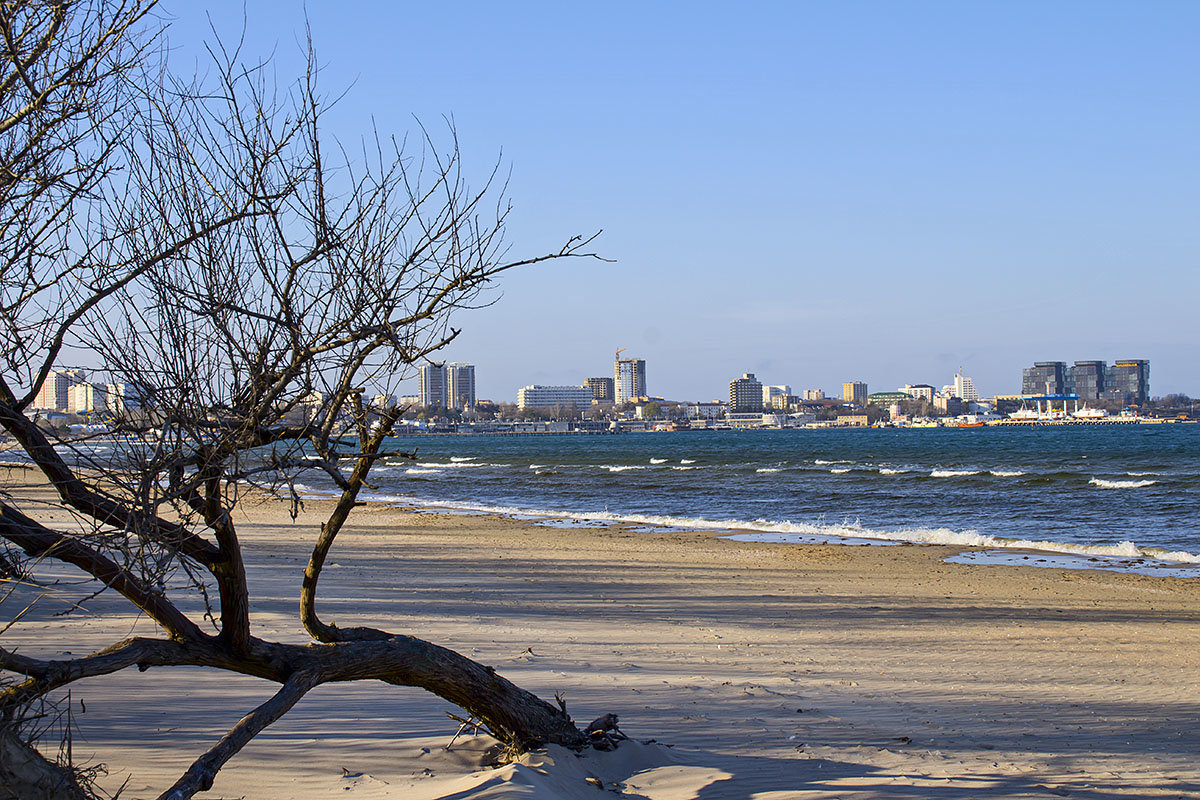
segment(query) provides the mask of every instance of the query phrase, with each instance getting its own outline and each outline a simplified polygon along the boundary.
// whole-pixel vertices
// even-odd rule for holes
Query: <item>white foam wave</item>
[[[477,457],[462,457],[452,456],[449,461],[456,462],[467,462],[476,460]]]
[[[904,474],[910,471],[906,469],[888,468],[879,468],[879,474],[884,475],[889,475]]]
[[[1027,474],[1023,471],[990,470],[990,474],[997,477],[1016,477]]]
[[[655,465],[666,463],[667,459],[663,458],[650,458],[649,461],[650,464]]]
[[[696,460],[692,459],[681,459],[679,464],[685,465],[694,464]]]
[[[617,473],[632,470],[642,470],[648,468],[643,465],[601,465],[602,468],[612,473]]]
[[[1160,472],[1148,471],[1143,472],[1127,472],[1126,475],[1134,477],[1157,476],[1164,475]]]
[[[833,474],[843,474],[851,472],[851,468],[833,468],[829,470]]]
[[[969,476],[979,474],[982,470],[936,470],[931,471],[930,476],[936,478]]]
[[[699,467],[693,466],[672,466],[671,469],[678,471],[688,471],[692,470],[699,469]]]
[[[730,519],[720,520],[663,515],[621,514],[606,511],[584,512],[569,512],[508,506],[495,506],[470,502],[448,502],[393,495],[364,495],[363,499],[432,508],[446,508],[484,514],[497,514],[512,517],[572,518],[612,523],[626,523],[696,530],[736,530],[745,532],[729,536],[741,540],[754,540],[755,534],[770,534],[770,541],[787,542],[811,541],[815,536],[823,541],[851,539],[883,543],[903,542],[922,544],[1013,549],[1120,558],[1146,558],[1164,562],[1200,564],[1200,554],[1139,546],[1129,540],[1112,545],[1055,542],[1043,540],[1009,539],[983,534],[973,530],[957,531],[945,528],[914,528],[885,531],[872,530],[856,523],[822,524]]]
[[[833,460],[815,459],[814,463],[818,465],[827,465],[836,464],[853,463],[846,460]]]
[[[1093,477],[1089,480],[1089,484],[1105,489],[1143,488],[1149,486],[1154,485],[1158,482],[1154,480],[1132,480],[1128,481],[1116,480],[1107,480]]]
[[[441,474],[445,471],[441,469],[415,468],[408,468],[404,474],[411,475],[437,474]]]
[[[311,498],[336,496],[340,494],[340,490],[336,490],[327,488],[316,488],[300,482],[294,482],[292,485],[301,497],[307,497]]]
[[[453,461],[447,462],[422,462],[425,466],[442,469],[453,468],[478,468],[487,467],[492,465],[481,463],[457,462]]]
[[[918,544],[943,545],[1038,551],[1080,555],[1120,558],[1149,558],[1163,562],[1200,564],[1200,555],[1181,551],[1168,551],[1150,547],[1140,547],[1130,540],[1111,545],[1054,542],[1042,540],[1008,539],[971,531],[955,531],[948,529],[912,529],[884,532],[858,528],[852,525],[836,526],[816,526],[781,523],[757,529],[774,534],[789,533],[791,528],[800,537],[824,534],[856,539],[896,541]],[[740,534],[733,537],[743,540],[756,540],[753,534]],[[787,539],[773,538],[772,541],[787,541]]]
[[[777,473],[783,470],[780,468],[759,468],[755,470],[758,473]]]
[[[536,470],[544,468],[549,465],[539,464],[530,464],[528,469]]]

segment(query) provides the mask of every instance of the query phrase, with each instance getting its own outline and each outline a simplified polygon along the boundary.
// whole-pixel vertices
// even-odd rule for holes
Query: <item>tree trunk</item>
[[[0,724],[0,800],[86,800],[87,795],[80,787],[73,772],[69,769],[48,761],[35,748],[21,740],[11,725]]]

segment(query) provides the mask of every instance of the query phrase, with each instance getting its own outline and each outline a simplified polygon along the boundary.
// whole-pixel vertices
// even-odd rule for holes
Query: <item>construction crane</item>
[[[617,349],[615,355],[615,361],[619,361],[620,359],[620,355],[621,353],[626,351],[628,349],[626,348],[620,348],[622,349]]]

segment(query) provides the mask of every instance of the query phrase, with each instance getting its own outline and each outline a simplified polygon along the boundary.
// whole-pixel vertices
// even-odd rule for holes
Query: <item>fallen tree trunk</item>
[[[210,787],[217,771],[259,732],[289,710],[310,689],[325,683],[374,679],[395,685],[423,688],[463,708],[514,754],[552,743],[579,749],[590,742],[562,708],[546,702],[501,676],[493,669],[446,648],[413,637],[398,635],[375,640],[302,645],[282,644],[252,638],[246,654],[236,654],[216,636],[188,642],[134,638],[87,657],[68,661],[37,660],[0,650],[0,667],[25,674],[27,679],[0,694],[0,710],[11,709],[81,678],[109,674],[135,665],[142,671],[159,666],[208,666],[276,681],[284,686],[277,695],[246,716],[236,727],[196,762],[162,798],[182,800]]]
[[[87,800],[88,796],[80,786],[74,772],[70,769],[49,761],[32,746],[18,736],[15,726],[0,723],[0,800]]]

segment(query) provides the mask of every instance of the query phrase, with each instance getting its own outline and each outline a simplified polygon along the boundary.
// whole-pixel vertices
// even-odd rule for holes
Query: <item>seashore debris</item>
[[[614,713],[608,713],[598,718],[588,725],[585,732],[592,747],[597,750],[606,751],[615,749],[620,741],[628,738],[618,727],[618,715]]]

